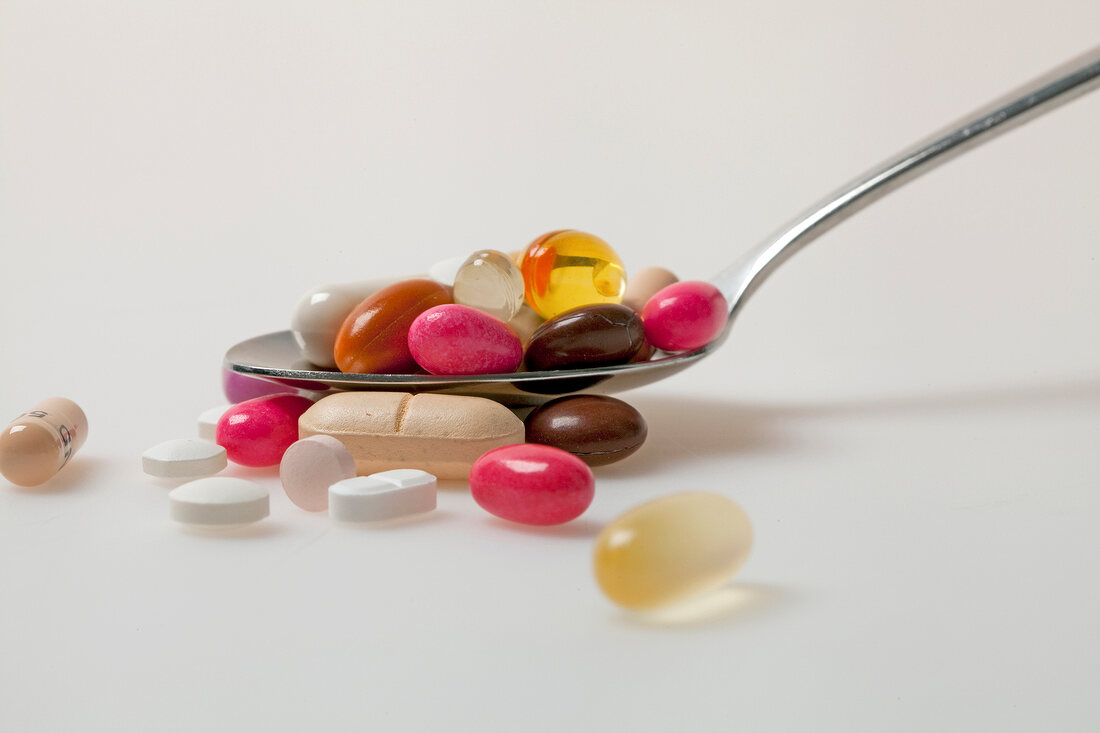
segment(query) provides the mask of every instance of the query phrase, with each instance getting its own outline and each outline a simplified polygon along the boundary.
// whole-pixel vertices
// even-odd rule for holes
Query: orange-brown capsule
[[[344,373],[410,373],[419,370],[408,348],[408,334],[411,323],[420,313],[434,306],[453,302],[451,289],[432,280],[415,279],[401,282],[382,289],[362,301],[346,318],[337,335],[334,348],[334,356],[337,367]]]

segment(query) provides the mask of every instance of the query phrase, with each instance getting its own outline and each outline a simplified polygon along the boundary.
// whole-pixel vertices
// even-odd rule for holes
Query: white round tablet
[[[380,521],[434,510],[437,503],[437,484],[436,477],[424,471],[412,469],[398,469],[339,481],[329,488],[329,515],[337,521],[358,522]]]
[[[150,475],[163,478],[197,478],[214,474],[227,467],[227,454],[224,447],[208,441],[196,439],[173,439],[157,445],[147,450],[142,456],[142,464],[144,472]]]
[[[218,421],[223,413],[231,407],[231,405],[221,405],[207,409],[198,416],[198,437],[202,439],[214,442],[216,438],[216,428]]]
[[[295,442],[285,451],[280,464],[280,476],[284,489],[293,503],[308,511],[324,511],[328,506],[329,488],[332,484],[356,476],[355,461],[346,447],[337,439],[328,435],[314,435]]]
[[[208,526],[229,526],[253,523],[269,515],[269,493],[265,488],[251,481],[229,477],[210,477],[189,482],[174,489],[169,493],[170,517],[180,523]]]

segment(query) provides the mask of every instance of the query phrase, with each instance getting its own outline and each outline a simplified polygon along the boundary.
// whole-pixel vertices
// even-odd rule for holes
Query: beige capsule
[[[631,509],[606,526],[595,541],[594,568],[598,585],[611,600],[626,607],[640,609],[657,607],[721,585],[742,567],[751,549],[754,534],[749,520],[741,507],[723,495],[706,492],[688,492],[664,497]]]
[[[40,402],[31,410],[20,416],[0,432],[0,475],[15,484],[26,487],[36,486],[45,482],[62,469],[82,446],[87,436],[87,419],[82,409],[73,401],[60,397],[51,397]]]
[[[640,270],[631,277],[627,284],[623,297],[622,304],[627,306],[640,313],[650,298],[660,290],[669,285],[678,282],[677,276],[669,270],[659,267],[648,267]]]
[[[315,288],[303,295],[294,309],[291,320],[291,333],[303,357],[312,364],[322,367],[335,368],[334,347],[337,334],[347,315],[366,298],[381,289],[395,283],[396,279],[374,279],[360,281],[330,284]]]
[[[385,392],[344,392],[325,397],[308,409],[299,419],[300,439],[315,435],[330,435],[344,444],[354,459],[357,474],[366,475],[399,468],[420,469],[443,479],[467,479],[472,465],[482,454],[497,447],[524,442],[524,423],[504,406],[488,399],[466,396]]]

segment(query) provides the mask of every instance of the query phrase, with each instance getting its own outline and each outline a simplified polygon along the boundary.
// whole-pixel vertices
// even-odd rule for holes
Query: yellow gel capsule
[[[544,319],[550,319],[564,312],[581,306],[608,303],[620,303],[626,286],[626,277],[620,258],[608,244],[596,236],[575,230],[560,230],[543,235],[530,244],[525,252],[520,265],[528,304]]]
[[[615,603],[635,609],[653,608],[722,585],[742,567],[751,549],[753,533],[748,517],[738,505],[723,495],[704,492],[689,492],[664,497],[633,508],[607,525],[596,540],[594,570],[599,587]]]

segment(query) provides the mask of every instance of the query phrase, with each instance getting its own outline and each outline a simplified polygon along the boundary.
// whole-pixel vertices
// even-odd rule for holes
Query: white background
[[[515,250],[546,230],[572,226],[599,234],[617,248],[630,270],[663,263],[687,278],[707,278],[832,188],[916,139],[1100,41],[1100,6],[1094,0],[1031,2],[508,3],[0,2],[0,415],[13,417],[51,393],[75,398],[90,416],[90,441],[65,472],[37,491],[0,485],[0,730],[921,731],[1096,731],[1100,725],[1100,542],[1100,203],[1100,93],[1073,103],[930,174],[845,223],[789,263],[751,301],[718,355],[666,382],[622,395],[648,417],[651,439],[633,459],[597,471],[597,500],[580,521],[540,531],[496,521],[472,504],[464,485],[446,486],[430,519],[385,529],[343,528],[291,506],[272,471],[231,469],[272,488],[272,517],[248,532],[218,536],[189,533],[167,520],[167,486],[140,473],[140,452],[163,439],[193,435],[196,414],[222,401],[218,370],[225,348],[249,336],[285,328],[299,294],[324,282],[421,272],[434,260],[484,247]],[[593,538],[603,524],[638,502],[685,488],[718,490],[742,503],[757,528],[755,551],[734,585],[676,614],[629,615],[602,598],[589,570]]]

